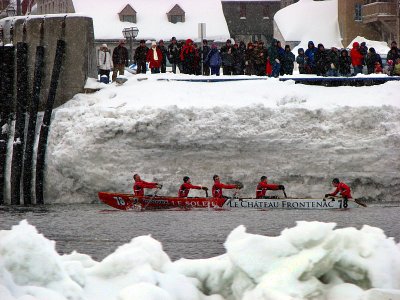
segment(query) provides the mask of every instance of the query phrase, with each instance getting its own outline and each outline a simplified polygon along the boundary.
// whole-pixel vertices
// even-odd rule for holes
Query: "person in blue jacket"
[[[205,64],[209,65],[211,70],[211,75],[214,75],[219,76],[220,74],[220,68],[222,63],[222,59],[216,43],[212,43],[211,49],[207,56],[205,60]]]
[[[314,41],[309,41],[308,44],[308,48],[305,52],[305,54],[307,58],[307,62],[306,69],[308,74],[316,74],[316,66],[315,55],[318,49],[315,46],[313,42]]]

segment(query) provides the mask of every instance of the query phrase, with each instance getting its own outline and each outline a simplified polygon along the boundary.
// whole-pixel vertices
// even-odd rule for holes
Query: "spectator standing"
[[[240,75],[242,75],[244,74],[245,66],[245,62],[246,48],[246,44],[242,41],[240,41],[239,46],[238,53],[239,51],[239,58],[241,62],[240,69]]]
[[[221,51],[220,49],[222,60],[223,74],[226,75],[231,75],[233,74],[234,62],[234,51],[235,51],[231,43],[231,39],[228,39],[223,47],[221,47]]]
[[[210,67],[211,71],[211,75],[214,75],[219,76],[220,74],[220,68],[222,63],[222,59],[216,43],[212,43],[211,49],[206,58],[205,61]]]
[[[166,73],[166,65],[168,53],[168,50],[165,45],[163,40],[160,40],[158,44],[158,47],[162,54],[162,61],[160,69],[161,73]]]
[[[336,47],[332,47],[328,52],[327,55],[328,63],[328,67],[327,76],[338,76],[338,67],[340,54],[338,49]]]
[[[182,64],[183,73],[186,74],[190,74],[194,75],[196,71],[195,65],[196,61],[196,55],[198,55],[191,39],[187,39],[185,44],[182,48],[181,52],[180,57]]]
[[[391,46],[391,48],[387,55],[387,61],[392,60],[394,64],[396,61],[400,56],[400,51],[397,46],[397,43],[394,41],[392,41]]]
[[[266,74],[266,70],[267,52],[262,41],[258,41],[257,45],[254,49],[254,70],[256,75],[259,76],[265,76]]]
[[[297,65],[298,63],[299,73],[302,74],[306,74],[307,57],[304,52],[304,50],[303,48],[299,48],[298,51],[298,55],[296,59]]]
[[[207,57],[211,49],[209,45],[208,47],[208,42],[205,38],[203,41],[203,48],[201,53],[201,57],[203,65],[203,75],[208,76],[210,75],[210,65],[209,65],[205,63]]]
[[[348,56],[348,52],[346,49],[342,49],[340,53],[340,55],[338,63],[338,70],[340,75],[343,76],[347,77],[351,75],[351,59],[349,55]]]
[[[366,60],[368,52],[368,47],[366,46],[366,42],[361,42],[360,47],[360,52],[363,56],[363,67],[366,66]]]
[[[329,68],[329,64],[327,52],[324,47],[323,44],[319,43],[318,46],[317,53],[316,51],[315,58],[316,70],[317,76],[326,76],[327,72]]]
[[[367,68],[367,72],[368,74],[377,73],[375,72],[375,68],[377,61],[382,67],[382,60],[379,54],[378,55],[373,47],[372,46],[369,50],[365,60],[366,62]]]
[[[308,48],[305,52],[306,57],[307,55],[306,73],[309,74],[317,74],[316,68],[315,55],[317,51],[317,49],[315,46],[313,41],[309,41],[308,44]]]
[[[268,49],[268,54],[272,68],[272,72],[271,76],[274,77],[278,77],[280,73],[281,63],[280,59],[281,59],[279,52],[280,52],[279,47],[280,43],[278,40],[274,39],[271,45]]]
[[[285,48],[284,53],[282,57],[282,64],[281,69],[283,70],[283,74],[289,75],[293,75],[293,71],[294,67],[295,56],[292,52],[290,46],[291,45],[286,45]]]
[[[118,45],[115,49],[114,47],[112,58],[113,65],[113,69],[112,82],[113,80],[114,82],[117,77],[118,73],[120,74],[118,75],[124,75],[124,70],[128,65],[129,60],[127,47],[126,49],[125,44],[125,40],[120,40]]]
[[[179,46],[175,37],[173,37],[172,36],[170,45],[168,47],[168,59],[172,66],[172,72],[175,73],[176,73],[177,66],[180,71],[181,71],[181,61],[180,59],[181,49]]]
[[[393,68],[393,75],[396,76],[400,76],[400,57],[398,58],[397,58],[396,62]]]
[[[149,63],[149,68],[151,69],[151,73],[153,74],[160,73],[160,69],[162,64],[162,59],[163,59],[161,50],[157,47],[157,43],[154,41],[153,40],[151,47],[148,51],[147,56],[147,60]]]
[[[106,44],[102,44],[98,56],[98,66],[100,78],[100,81],[102,76],[107,76],[107,80],[106,83],[109,83],[110,78],[109,77],[110,73],[113,68],[113,64],[110,51],[109,50]]]
[[[353,74],[356,75],[360,73],[362,73],[363,64],[363,60],[364,58],[360,51],[360,46],[358,42],[354,42],[353,45],[353,47],[350,52],[350,55],[354,71]]]
[[[245,74],[248,75],[253,75],[255,74],[254,63],[255,59],[254,48],[253,43],[249,42],[245,53]]]
[[[147,54],[149,50],[149,49],[146,45],[144,40],[140,40],[139,47],[136,48],[134,56],[134,62],[135,62],[137,66],[137,70],[136,73],[138,74],[142,73],[145,74],[147,69],[146,64]]]

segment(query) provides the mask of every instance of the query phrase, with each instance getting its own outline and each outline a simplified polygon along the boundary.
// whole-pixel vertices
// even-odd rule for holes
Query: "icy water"
[[[74,250],[82,253],[91,255],[95,260],[100,260],[114,251],[117,247],[130,241],[133,237],[150,234],[156,239],[161,242],[166,253],[174,260],[181,258],[208,258],[225,253],[223,244],[228,234],[239,225],[245,225],[249,233],[276,236],[286,227],[293,227],[298,220],[331,222],[337,223],[339,227],[355,227],[359,229],[365,224],[383,229],[387,236],[395,238],[396,242],[400,242],[400,224],[397,219],[400,214],[400,204],[386,205],[372,205],[365,209],[355,209],[346,211],[332,210],[279,210],[261,211],[253,210],[219,211],[147,211],[143,212],[114,210],[100,204],[89,204],[81,205],[56,205],[32,208],[23,208],[0,207],[0,230],[9,229],[20,221],[26,219],[49,239],[56,241],[57,251],[61,253],[69,253]]]

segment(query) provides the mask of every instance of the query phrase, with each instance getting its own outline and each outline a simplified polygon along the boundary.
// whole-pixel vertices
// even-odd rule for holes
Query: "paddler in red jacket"
[[[222,198],[224,197],[222,191],[224,189],[241,189],[242,187],[241,185],[235,184],[224,184],[220,182],[220,179],[218,175],[215,175],[213,176],[214,184],[212,188],[212,196],[215,198]]]
[[[337,188],[336,189],[333,193],[325,194],[325,197],[335,196],[339,193],[343,198],[347,200],[352,198],[351,193],[350,187],[344,183],[339,181],[339,179],[338,178],[334,178],[332,181],[332,185]]]
[[[153,189],[158,188],[162,189],[162,185],[155,182],[147,182],[142,180],[138,174],[134,174],[133,178],[135,181],[133,187],[134,194],[137,196],[144,196],[144,188]]]
[[[209,189],[206,187],[193,185],[191,184],[191,180],[188,176],[184,176],[183,178],[183,182],[184,182],[180,187],[178,193],[178,197],[183,198],[188,197],[188,196],[190,189],[196,189],[200,190],[201,189],[206,191]]]
[[[267,190],[285,190],[285,188],[283,185],[273,184],[268,184],[266,176],[262,176],[260,179],[260,181],[257,186],[256,191],[256,198],[259,199],[265,198]]]

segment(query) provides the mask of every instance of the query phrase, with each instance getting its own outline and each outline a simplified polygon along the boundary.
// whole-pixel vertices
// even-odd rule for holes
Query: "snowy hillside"
[[[275,79],[218,83],[196,83],[156,80],[163,78],[173,79],[175,75],[164,75],[143,77],[132,75],[123,86],[108,85],[95,94],[79,94],[62,107],[56,110],[49,139],[46,198],[48,202],[97,202],[97,191],[132,192],[132,175],[139,172],[144,180],[155,180],[164,183],[162,194],[175,195],[184,175],[189,175],[194,183],[211,187],[213,174],[219,174],[222,182],[241,180],[245,187],[241,195],[254,196],[256,184],[261,175],[267,175],[270,182],[285,184],[289,196],[303,196],[320,197],[332,189],[330,182],[333,177],[338,177],[352,186],[354,197],[387,201],[399,199],[400,141],[400,102],[398,96],[400,82],[390,82],[383,85],[367,87],[346,87],[332,88],[313,86],[296,85],[292,82],[280,82]]]

